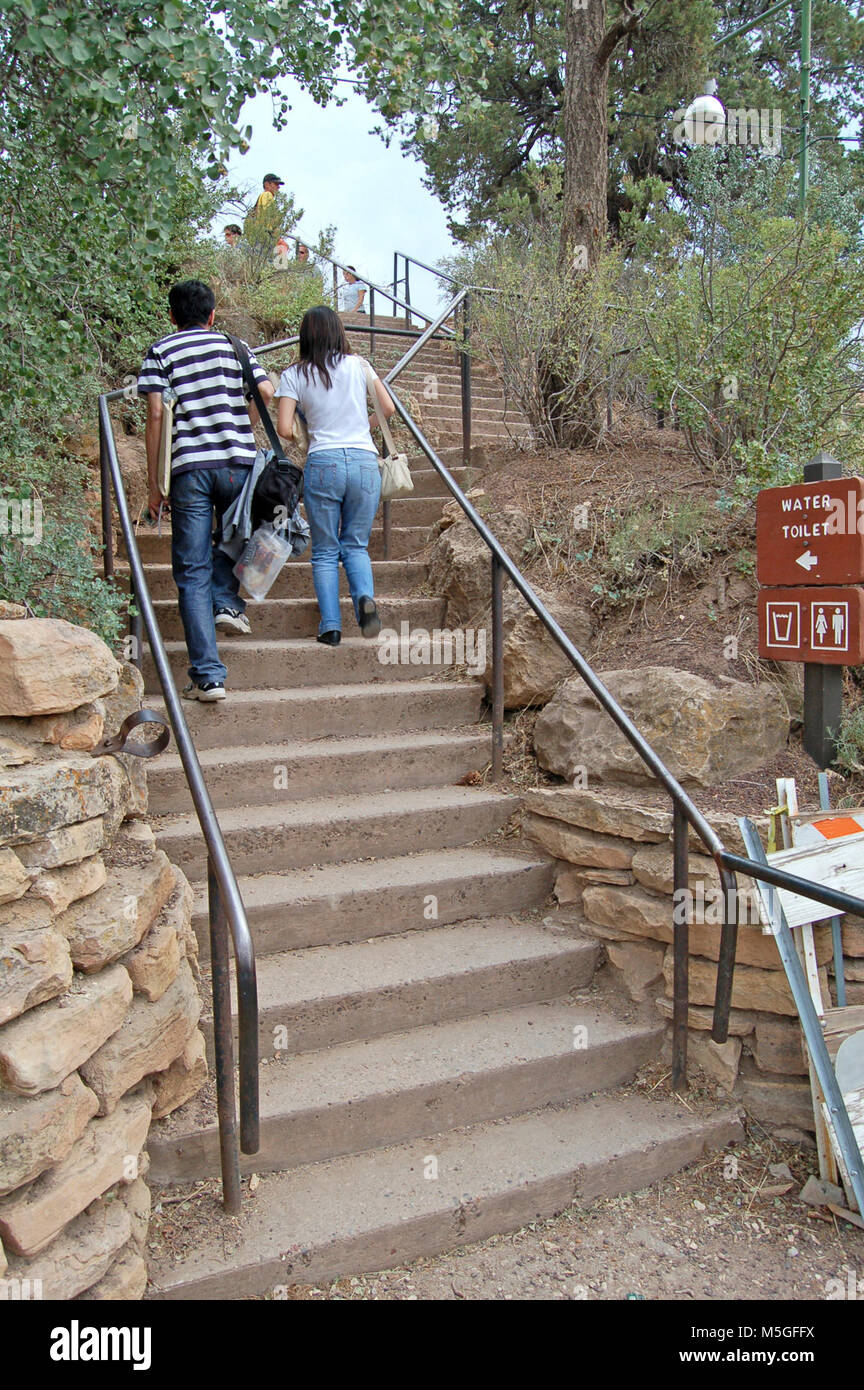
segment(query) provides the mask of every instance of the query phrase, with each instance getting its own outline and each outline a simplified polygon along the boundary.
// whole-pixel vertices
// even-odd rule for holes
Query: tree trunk
[[[608,134],[607,103],[609,61],[619,36],[606,30],[607,0],[565,0],[566,71],[563,114],[564,175],[559,257],[559,275],[578,278],[596,267],[607,236]],[[555,346],[540,369],[548,417],[559,445],[568,449],[595,445],[603,430],[601,411],[602,382],[588,385],[577,400],[568,399],[567,385],[556,366]],[[560,331],[563,342],[569,325],[562,322]]]
[[[607,0],[565,0],[566,69],[563,122],[564,164],[563,204],[559,265],[563,274],[585,269],[596,264],[605,241],[607,209],[608,124],[607,110],[609,49],[606,27]]]

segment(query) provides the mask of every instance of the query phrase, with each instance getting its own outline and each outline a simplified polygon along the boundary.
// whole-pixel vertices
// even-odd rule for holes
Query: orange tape
[[[855,834],[861,833],[864,828],[859,822],[849,816],[824,819],[812,822],[813,827],[824,837],[829,840]]]

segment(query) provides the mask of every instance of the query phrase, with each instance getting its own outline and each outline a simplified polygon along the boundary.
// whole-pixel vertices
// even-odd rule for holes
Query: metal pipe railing
[[[377,337],[409,338],[415,341],[424,336],[424,343],[430,341],[430,337],[426,330],[384,327],[377,324],[373,327],[368,324],[351,322],[344,325],[347,334],[357,333],[372,334]],[[294,335],[255,347],[256,355],[296,345],[299,341],[299,335]],[[451,338],[435,333],[434,340],[441,342],[451,342]]]
[[[395,251],[394,256],[394,275],[398,274],[398,257],[402,257],[406,264],[411,263],[431,273],[439,279],[459,288],[467,288],[464,283],[449,274],[433,267],[415,257],[401,251]]]
[[[228,1213],[239,1213],[241,1197],[234,1086],[233,1039],[230,994],[228,987],[228,928],[234,947],[238,1011],[240,1121],[240,1150],[254,1155],[260,1146],[259,1090],[259,1031],[255,951],[242,899],[172,675],[143,568],[123,484],[108,403],[126,396],[123,390],[101,394],[99,398],[100,452],[102,485],[113,490],[129,567],[132,591],[146,632],[169,718],[208,855],[208,891],[214,1011],[214,1033],[223,1201]],[[106,580],[114,578],[111,508],[102,495],[103,542]]]
[[[765,880],[843,911],[864,915],[864,901],[779,870],[769,869],[728,850],[691,799],[539,599],[530,584],[482,520],[405,407],[392,386],[392,373],[387,386],[403,422],[492,553],[494,563],[493,575],[506,574],[579,673],[589,689],[669,795],[673,805],[673,850],[678,901],[685,904],[684,921],[674,924],[673,1035],[673,1079],[681,1085],[686,1077],[688,1010],[689,925],[685,908],[688,884],[686,827],[690,826],[716,861],[724,897],[724,924],[720,943],[712,1036],[719,1044],[727,1040],[738,923],[737,871]],[[500,623],[496,621],[496,593],[500,580],[493,579],[493,769],[500,764],[498,748],[503,732],[503,702],[495,698],[500,657],[495,655],[496,627],[500,644]]]
[[[420,318],[429,323],[433,321],[433,317],[424,311],[418,309],[410,304],[410,299],[404,300],[398,297],[395,292],[376,283],[362,276],[355,271],[350,271],[347,266],[325,253],[310,250],[310,254],[317,259],[325,261],[337,270],[353,274],[358,281],[367,286],[368,290],[378,292],[406,313],[406,325],[410,325],[410,319],[412,315]],[[294,234],[284,234],[282,239],[294,241],[298,245],[304,245],[308,247],[308,243]],[[409,289],[406,285],[406,296]]]

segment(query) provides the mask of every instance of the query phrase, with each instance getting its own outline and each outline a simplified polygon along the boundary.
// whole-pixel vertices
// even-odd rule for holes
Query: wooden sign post
[[[757,496],[757,577],[762,587],[759,596],[759,655],[768,659],[804,662],[804,746],[821,769],[833,762],[842,708],[842,666],[864,664],[864,587],[864,533],[864,480],[856,477],[843,478],[841,463],[822,451],[804,467],[804,484],[762,490]]]

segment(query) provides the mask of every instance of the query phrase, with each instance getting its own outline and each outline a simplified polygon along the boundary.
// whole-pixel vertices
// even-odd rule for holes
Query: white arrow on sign
[[[801,556],[797,557],[795,562],[800,566],[808,571],[818,564],[818,556],[812,555],[808,548]]]

